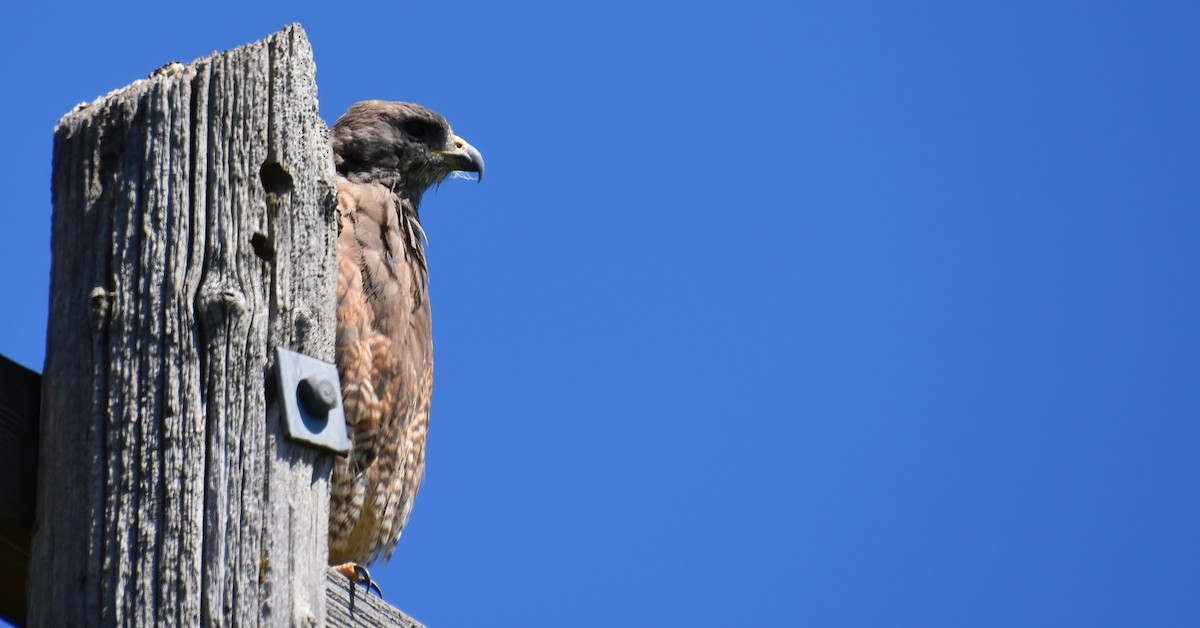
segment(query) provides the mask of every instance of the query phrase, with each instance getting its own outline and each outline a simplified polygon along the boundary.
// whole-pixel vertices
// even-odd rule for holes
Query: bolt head
[[[312,416],[325,416],[331,410],[337,406],[337,396],[335,387],[332,382],[319,376],[310,376],[299,381],[297,392],[301,403]]]

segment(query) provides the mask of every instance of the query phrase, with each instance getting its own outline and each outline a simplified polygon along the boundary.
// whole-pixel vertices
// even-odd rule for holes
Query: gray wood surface
[[[44,379],[37,508],[30,578],[30,625],[38,626],[145,625],[322,625],[325,620],[329,456],[283,439],[268,364],[277,345],[330,361],[334,354],[336,204],[332,160],[316,101],[315,69],[310,44],[298,25],[253,44],[193,62],[165,66],[154,75],[67,114],[56,129],[54,148],[51,309]]]
[[[362,585],[356,585],[352,590],[348,579],[330,570],[328,574],[327,589],[327,627],[363,628],[381,626],[401,628],[425,628],[421,623],[389,604],[374,593],[368,595]],[[387,592],[393,596],[397,592]]]

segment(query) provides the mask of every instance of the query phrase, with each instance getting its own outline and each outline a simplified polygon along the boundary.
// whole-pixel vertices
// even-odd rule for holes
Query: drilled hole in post
[[[264,261],[273,261],[275,254],[274,248],[269,238],[261,232],[256,232],[251,239],[251,244],[256,255]]]
[[[263,164],[260,169],[260,178],[265,191],[269,194],[279,195],[291,192],[294,186],[293,178],[288,169],[283,165],[277,162],[269,161]]]

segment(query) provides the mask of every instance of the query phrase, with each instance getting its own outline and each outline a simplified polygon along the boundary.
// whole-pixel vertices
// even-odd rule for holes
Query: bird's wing
[[[339,263],[337,325],[337,343],[346,412],[353,434],[354,449],[350,457],[351,466],[357,473],[370,466],[373,456],[374,440],[380,425],[381,395],[384,391],[378,389],[379,379],[376,368],[380,358],[390,353],[390,339],[376,329],[376,313],[369,303],[363,269],[365,255],[357,240],[360,229],[370,232],[371,224],[359,225],[360,206],[380,199],[362,196],[373,186],[342,181],[339,185],[339,208],[343,227],[338,239]]]
[[[432,354],[424,256],[417,227],[398,197],[381,184],[339,181],[339,206],[343,227],[338,239],[339,261],[337,346],[345,407],[353,448],[347,460],[335,466],[331,512],[340,518],[331,525],[331,561],[342,554],[373,560],[380,555],[389,555],[407,518],[424,470],[424,449],[432,384]]]

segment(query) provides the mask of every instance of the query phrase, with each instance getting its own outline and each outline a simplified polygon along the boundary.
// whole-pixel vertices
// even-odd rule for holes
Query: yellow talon
[[[381,588],[373,581],[369,572],[365,567],[353,562],[349,562],[343,564],[332,566],[334,570],[346,577],[350,580],[352,584],[364,584],[367,588],[369,593],[373,588],[381,599],[383,596]]]

